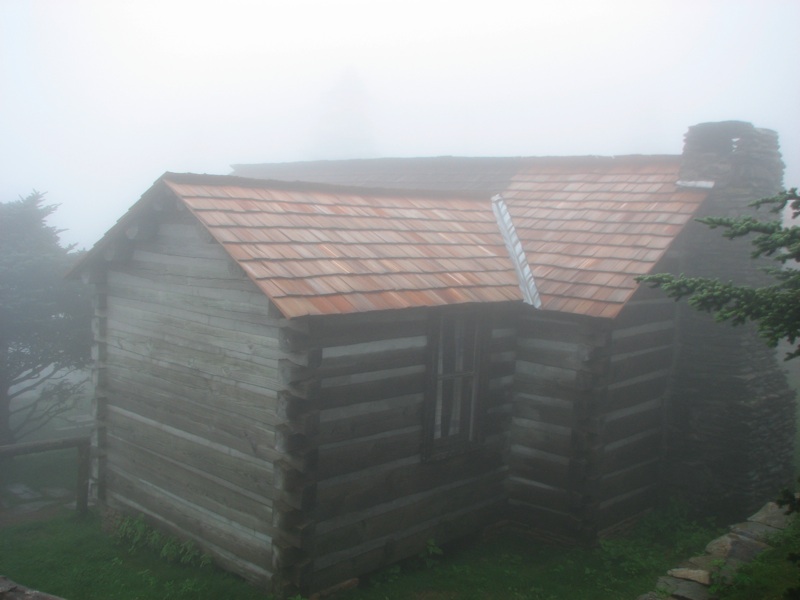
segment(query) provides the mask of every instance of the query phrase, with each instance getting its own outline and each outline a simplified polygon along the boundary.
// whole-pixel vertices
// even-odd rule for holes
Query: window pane
[[[452,417],[452,411],[454,400],[455,381],[451,379],[447,379],[438,381],[435,414],[434,439],[440,439],[448,437],[451,431]]]
[[[462,313],[455,315],[441,316],[431,334],[439,336],[431,341],[436,349],[433,358],[433,388],[428,396],[431,403],[428,414],[428,442],[432,444],[430,451],[444,455],[467,449],[466,443],[477,439],[479,427],[475,419],[479,418],[477,409],[478,355],[479,330],[478,321],[474,313]]]

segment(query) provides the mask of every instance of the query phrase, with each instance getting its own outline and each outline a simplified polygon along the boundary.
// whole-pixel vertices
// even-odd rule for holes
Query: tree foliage
[[[800,216],[800,200],[796,187],[777,195],[754,202],[752,206],[759,207],[766,206],[778,217],[768,221],[761,221],[750,216],[738,218],[709,217],[697,220],[713,228],[723,228],[725,237],[733,239],[754,234],[752,258],[771,257],[778,265],[765,269],[772,278],[772,284],[761,287],[744,286],[709,278],[654,274],[636,279],[662,289],[670,297],[677,299],[688,297],[689,304],[696,309],[713,314],[717,321],[739,325],[753,321],[767,342],[773,348],[784,338],[796,347],[786,356],[787,360],[800,356],[800,266],[800,226],[783,226],[780,217],[787,206],[791,208],[792,220]]]
[[[0,205],[0,444],[10,443],[40,428],[70,407],[70,402],[85,384],[85,378],[75,378],[75,372],[89,363],[91,338],[90,327],[91,307],[88,295],[81,284],[65,281],[64,275],[76,256],[71,247],[61,247],[58,230],[45,223],[58,206],[44,204],[44,195],[35,191],[27,197]]]

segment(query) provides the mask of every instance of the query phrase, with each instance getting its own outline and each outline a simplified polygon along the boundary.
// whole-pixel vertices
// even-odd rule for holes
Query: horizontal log
[[[658,456],[648,459],[643,459],[641,463],[617,472],[606,474],[599,479],[598,488],[601,502],[611,502],[616,499],[656,485],[659,479],[660,461]]]
[[[421,423],[422,415],[422,407],[421,398],[417,395],[403,397],[392,400],[375,402],[376,406],[369,406],[369,412],[362,410],[355,414],[347,414],[333,420],[325,415],[331,411],[324,411],[321,416],[318,441],[322,445],[381,434],[388,434],[394,430],[417,426]]]
[[[604,449],[599,467],[603,473],[609,473],[630,467],[650,458],[659,456],[661,451],[661,440],[662,432],[660,428],[639,432],[629,438],[607,445]]]
[[[611,363],[610,379],[615,382],[637,377],[647,373],[658,372],[670,369],[673,363],[674,349],[671,345],[620,356],[615,356]]]
[[[484,527],[497,520],[498,516],[504,514],[505,502],[490,502],[483,506],[462,512],[449,515],[446,519],[438,519],[431,522],[419,523],[407,528],[399,535],[392,535],[377,539],[347,551],[315,560],[315,570],[311,584],[311,589],[324,588],[346,579],[365,573],[371,572],[409,557],[417,555],[424,550],[428,541],[434,539],[438,545],[446,545],[450,542],[480,531]]]
[[[24,442],[8,445],[0,445],[0,457],[6,458],[48,451],[76,448],[90,445],[90,440],[89,436],[74,436],[72,437],[67,437],[40,441]]]
[[[315,513],[320,522],[340,515],[367,509],[373,505],[408,496],[423,493],[441,486],[475,478],[483,473],[504,471],[502,446],[495,449],[484,444],[477,451],[453,456],[440,460],[423,463],[415,456],[392,463],[385,463],[367,471],[354,473],[350,476],[320,481],[317,487],[318,502]]]
[[[532,536],[560,542],[573,541],[582,537],[587,524],[580,516],[567,512],[565,506],[550,509],[512,498],[509,502],[508,518],[513,522],[530,527]]]
[[[564,313],[538,312],[525,311],[517,321],[518,339],[523,340],[530,338],[535,339],[557,341],[602,347],[608,344],[611,328],[611,322],[581,315],[571,315]]]
[[[455,512],[467,510],[490,501],[497,502],[504,496],[503,487],[503,474],[488,473],[467,482],[441,487],[423,494],[396,499],[385,504],[375,505],[367,511],[342,515],[339,518],[317,524],[315,555],[320,557],[366,543],[374,539],[401,533],[412,523],[443,520]]]
[[[392,431],[385,434],[356,439],[348,443],[341,443],[333,445],[320,445],[319,450],[319,471],[320,479],[359,471],[385,463],[412,456],[418,456],[421,451],[421,423],[402,430]]]
[[[550,510],[569,512],[569,507],[574,505],[574,495],[569,491],[562,488],[548,486],[512,476],[507,481],[507,490],[509,499],[518,502]]]
[[[245,273],[234,260],[228,257],[219,259],[211,258],[180,257],[150,252],[140,247],[135,250],[130,260],[117,270],[156,280],[162,275],[176,275],[185,276],[190,280],[197,277],[224,279],[237,279],[246,277]]]
[[[261,456],[275,446],[275,423],[255,421],[249,417],[226,411],[224,405],[211,406],[185,400],[181,397],[161,395],[151,392],[146,395],[137,395],[133,393],[136,388],[115,393],[111,405],[138,415],[142,418],[184,431],[199,438],[257,457]]]
[[[656,506],[659,499],[658,487],[654,486],[637,490],[629,495],[617,498],[602,504],[598,509],[596,515],[598,529],[602,530],[614,527],[619,524],[630,520],[651,510]]]
[[[647,401],[661,399],[666,391],[669,380],[669,371],[665,370],[646,374],[610,385],[608,389],[608,393],[602,407],[602,412],[611,412],[625,409]]]
[[[249,292],[253,290],[254,284],[244,273],[234,274],[227,272],[203,272],[192,275],[175,268],[169,270],[160,268],[158,264],[136,263],[129,262],[123,265],[112,265],[113,272],[126,274],[155,282],[162,285],[169,286],[185,287],[195,285],[203,289],[234,290]],[[279,317],[279,313],[272,307],[270,314]]]
[[[573,462],[563,457],[549,457],[543,453],[535,454],[523,454],[512,450],[508,456],[509,476],[565,490],[569,489],[574,476]]]
[[[653,300],[638,302],[631,302],[626,305],[614,321],[615,328],[622,328],[634,325],[650,322],[660,322],[674,320],[676,308],[676,303],[672,300],[664,298],[658,298]]]
[[[151,302],[178,307],[197,312],[206,312],[210,314],[224,315],[230,312],[230,318],[258,323],[268,319],[272,320],[269,300],[260,289],[253,285],[247,290],[233,288],[205,287],[189,279],[185,285],[178,285],[174,283],[165,283],[127,273],[113,271],[109,273],[107,287],[109,295],[116,297],[122,297],[145,302]]]
[[[534,362],[524,361],[518,358],[516,370],[517,374],[521,376],[565,385],[572,385],[577,386],[577,382],[580,370],[566,367],[568,366],[552,366],[544,365]]]
[[[155,239],[158,229],[158,224],[155,218],[141,218],[136,221],[129,224],[125,229],[124,234],[127,239],[143,242],[149,242]]]
[[[201,323],[195,323],[179,317],[165,316],[155,311],[148,311],[144,306],[134,307],[115,303],[105,322],[106,331],[111,334],[125,336],[135,334],[179,347],[189,345],[210,354],[222,354],[238,359],[244,359],[250,354],[256,359],[274,360],[283,355],[278,350],[278,342],[273,336],[273,329],[261,330],[267,337],[249,332],[243,332],[234,324],[229,327],[210,327]]]
[[[272,536],[272,501],[268,498],[258,496],[250,491],[237,487],[227,480],[214,476],[207,472],[170,459],[152,451],[116,439],[114,444],[117,451],[110,453],[107,458],[107,468],[148,483],[212,513],[252,531]]]
[[[201,238],[197,233],[191,233],[189,229],[185,228],[181,231],[181,225],[159,224],[160,236],[147,244],[148,252],[153,256],[164,256],[167,260],[173,257],[200,260],[208,259],[221,261],[230,260],[229,256],[218,242],[209,243]]]
[[[576,371],[551,367],[545,367],[518,361],[515,376],[515,388],[524,393],[561,398],[568,400],[576,400],[595,393],[599,381],[607,376],[606,372]]]
[[[118,393],[125,393],[130,389],[143,389],[155,401],[165,402],[168,406],[175,397],[197,406],[199,415],[206,406],[223,407],[232,414],[253,420],[265,426],[277,424],[276,409],[276,392],[246,385],[240,382],[215,380],[212,381],[193,375],[150,364],[146,371],[129,368],[114,368],[108,380],[107,392],[113,396]]]
[[[516,370],[516,363],[514,359],[503,356],[496,359],[490,356],[488,359],[488,364],[485,376],[490,379],[500,379],[513,376]]]
[[[422,376],[426,371],[425,364],[412,364],[398,367],[367,371],[326,378],[321,381],[321,387],[331,389],[342,388],[346,386],[352,386],[366,383],[383,381],[392,378],[417,375]]]
[[[197,469],[204,469],[210,474],[230,482],[259,496],[270,497],[272,492],[270,473],[272,462],[278,458],[278,454],[271,449],[263,449],[264,458],[255,458],[219,444],[213,444],[202,438],[149,421],[110,405],[107,427],[107,453],[114,452],[114,440],[119,439],[130,444],[151,450],[179,463],[183,463]]]
[[[607,418],[603,425],[604,439],[609,443],[636,435],[643,431],[659,428],[663,419],[663,413],[659,401],[651,401],[615,414],[615,418]]]
[[[514,418],[511,425],[510,438],[511,443],[561,456],[569,456],[573,453],[572,436],[572,430],[564,427],[550,426],[532,421],[518,418]]]
[[[224,567],[252,580],[269,581],[272,558],[270,537],[237,527],[198,507],[179,498],[172,497],[156,487],[127,478],[121,473],[109,470],[108,475],[109,495],[109,506],[128,514],[144,514],[149,523],[182,539],[190,539]]]
[[[423,309],[411,309],[399,311],[395,310],[327,316],[323,319],[316,320],[314,324],[314,335],[322,341],[322,347],[344,346],[361,343],[388,339],[421,336],[426,335],[427,317],[427,311]]]
[[[605,359],[604,347],[577,343],[571,343],[558,340],[529,339],[519,339],[516,355],[519,362],[555,367],[576,371],[583,370],[595,370],[601,367]]]
[[[575,427],[575,403],[562,399],[519,393],[514,396],[513,415],[518,418],[565,427]]]
[[[170,234],[180,238],[181,245],[176,244],[177,240],[166,239],[162,231],[159,240],[139,245],[135,252],[135,260],[144,263],[154,263],[181,267],[188,266],[198,269],[205,267],[210,270],[214,269],[227,271],[228,264],[234,262],[225,250],[223,246],[217,243],[209,243],[202,241],[199,235],[192,235],[187,228],[180,232],[177,228],[172,228]],[[173,242],[168,246],[164,241]]]
[[[331,378],[367,372],[381,371],[420,365],[424,365],[427,355],[427,349],[423,346],[418,347],[382,350],[376,348],[364,354],[341,355],[333,357],[325,357],[316,374],[321,378]]]
[[[149,335],[148,331],[132,332],[117,331],[109,334],[106,340],[106,353],[121,350],[146,362],[157,362],[195,369],[202,369],[211,375],[224,376],[235,376],[239,373],[261,378],[268,377],[277,382],[279,377],[277,353],[271,356],[269,352],[254,353],[250,357],[246,353],[227,349],[224,343],[215,346],[207,345],[187,339],[174,338],[166,339],[159,335]]]
[[[427,345],[427,339],[425,335],[399,335],[401,336],[358,342],[354,341],[345,345],[331,346],[324,346],[323,357],[325,364],[337,368],[341,362],[347,363],[352,361],[352,357],[363,357],[369,359],[372,354],[391,351],[414,350],[426,349]],[[307,332],[306,335],[313,335]]]
[[[241,321],[232,318],[227,314],[215,315],[200,311],[192,311],[177,307],[150,302],[145,302],[122,296],[109,295],[107,313],[109,319],[116,318],[120,313],[138,311],[135,315],[137,320],[148,321],[187,328],[191,330],[206,331],[210,328],[223,331],[227,335],[233,337],[234,332],[241,335],[237,339],[249,339],[253,337],[266,340],[278,338],[277,320],[265,319],[261,322]]]
[[[267,377],[241,372],[236,372],[229,375],[209,373],[201,368],[185,365],[178,362],[157,361],[153,359],[147,361],[139,354],[115,347],[109,347],[107,362],[108,377],[112,378],[118,374],[123,377],[131,377],[138,372],[149,374],[158,373],[159,377],[169,384],[188,385],[192,387],[201,387],[205,389],[213,389],[217,386],[231,386],[247,384],[253,389],[261,389],[265,395],[274,396],[280,388],[274,377]]]
[[[503,353],[507,353],[515,354],[517,346],[517,336],[515,330],[491,330],[488,342],[488,349],[491,354]]]
[[[177,212],[173,208],[171,212],[159,211],[160,216],[159,223],[159,234],[158,243],[165,245],[170,243],[179,244],[185,247],[189,242],[194,242],[198,245],[212,246],[218,254],[221,248],[218,243],[211,244],[203,238],[204,234],[207,234],[207,230],[197,221],[196,217],[185,211]]]
[[[332,408],[402,396],[423,393],[425,389],[426,379],[424,372],[396,377],[388,377],[384,379],[349,385],[334,387],[323,387],[320,391],[320,406],[326,408]]]
[[[675,341],[674,323],[670,321],[665,322],[649,323],[625,329],[619,329],[615,330],[612,337],[611,348],[613,353],[617,355],[642,351],[654,348],[672,346]]]

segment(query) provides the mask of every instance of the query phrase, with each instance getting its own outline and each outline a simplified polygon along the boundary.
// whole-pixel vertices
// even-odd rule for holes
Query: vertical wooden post
[[[281,422],[276,428],[275,450],[282,455],[274,464],[273,545],[273,591],[278,598],[298,593],[308,594],[312,586],[313,565],[312,542],[315,526],[313,514],[316,503],[316,475],[317,451],[315,438],[319,427],[319,397],[320,379],[317,370],[321,362],[322,351],[310,345],[311,337],[305,328],[311,326],[305,320],[284,323],[279,332],[281,349],[286,355],[279,363],[282,390],[278,394],[277,411]]]
[[[90,441],[88,438],[81,441],[77,446],[78,461],[77,472],[76,510],[79,516],[85,516],[88,512],[89,484],[91,454],[90,449]]]

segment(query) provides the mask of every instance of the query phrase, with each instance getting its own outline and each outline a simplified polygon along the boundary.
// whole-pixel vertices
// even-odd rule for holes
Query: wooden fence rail
[[[88,499],[90,464],[90,439],[87,435],[34,442],[28,442],[10,445],[0,445],[0,458],[11,457],[48,451],[72,448],[76,448],[78,456],[78,468],[76,498],[76,509],[79,515],[85,515],[88,510]]]

